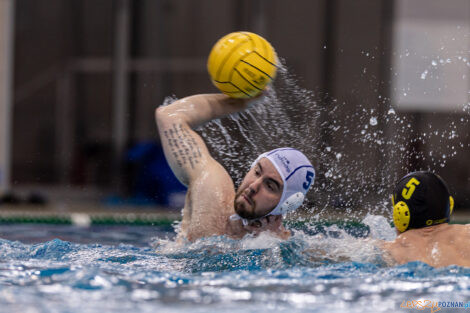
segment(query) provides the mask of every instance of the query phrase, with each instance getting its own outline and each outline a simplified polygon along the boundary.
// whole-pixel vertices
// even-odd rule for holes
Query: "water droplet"
[[[391,107],[388,111],[388,114],[391,115],[396,113],[394,109],[392,108]]]
[[[422,80],[426,79],[427,73],[428,75],[428,70],[425,70],[421,75],[421,79],[424,79]]]
[[[376,126],[378,122],[377,123],[377,118],[375,117],[371,117],[369,123],[371,124],[369,125]]]

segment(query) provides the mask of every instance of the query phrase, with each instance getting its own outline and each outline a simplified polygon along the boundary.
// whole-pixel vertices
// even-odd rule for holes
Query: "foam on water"
[[[164,237],[155,238],[141,247],[131,244],[78,244],[57,239],[37,244],[28,244],[0,239],[0,305],[2,310],[10,312],[174,312],[319,312],[396,312],[403,301],[422,299],[441,301],[465,301],[470,295],[470,269],[454,267],[435,269],[419,262],[389,267],[381,259],[380,252],[373,245],[371,240],[389,236],[390,226],[382,217],[370,215],[363,222],[369,223],[369,237],[353,236],[339,226],[329,226],[320,230],[310,225],[305,230],[297,229],[289,240],[281,241],[267,233],[255,238],[249,236],[239,241],[222,236],[202,239],[182,246]],[[39,226],[30,226],[32,232]]]

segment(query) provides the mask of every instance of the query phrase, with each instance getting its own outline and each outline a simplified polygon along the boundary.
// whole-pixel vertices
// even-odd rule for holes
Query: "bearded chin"
[[[242,193],[243,192],[238,192],[234,200],[234,209],[237,214],[241,217],[243,218],[250,219],[256,218],[250,211],[249,213],[246,207],[245,208],[245,203],[242,203],[242,201],[237,201]]]
[[[245,218],[246,214],[246,209],[243,203],[242,203],[236,200],[240,197],[237,196],[234,200],[234,209],[236,213],[237,214],[242,217]]]

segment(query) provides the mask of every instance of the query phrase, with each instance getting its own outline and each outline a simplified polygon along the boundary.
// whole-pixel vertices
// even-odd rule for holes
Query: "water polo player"
[[[453,208],[453,200],[445,183],[439,176],[430,172],[413,172],[402,178],[397,184],[393,192],[392,199],[394,224],[399,236],[392,242],[384,242],[382,248],[387,252],[387,256],[397,263],[402,264],[412,261],[421,261],[435,267],[450,266],[448,265],[470,266],[470,251],[468,247],[470,240],[470,225],[448,225]]]
[[[212,120],[241,111],[259,99],[236,99],[220,94],[205,94],[184,98],[166,106],[159,107],[156,111],[156,121],[165,155],[168,162],[177,178],[188,187],[183,214],[180,235],[190,240],[213,235],[227,235],[234,238],[241,238],[247,234],[269,230],[282,238],[287,238],[290,233],[282,226],[282,215],[299,207],[314,180],[315,172],[309,160],[298,150],[291,148],[280,148],[260,155],[252,165],[236,193],[233,181],[223,166],[212,158],[202,138],[191,129]]]

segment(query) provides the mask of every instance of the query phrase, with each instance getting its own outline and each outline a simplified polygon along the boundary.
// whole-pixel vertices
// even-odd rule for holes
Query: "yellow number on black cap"
[[[393,215],[394,224],[398,231],[402,232],[406,231],[409,225],[410,219],[410,213],[409,208],[405,202],[404,201],[400,201],[394,206]]]
[[[420,184],[420,183],[416,178],[412,177],[407,183],[405,186],[409,188],[403,188],[402,193],[402,197],[407,200],[410,199],[415,190],[416,186]]]

